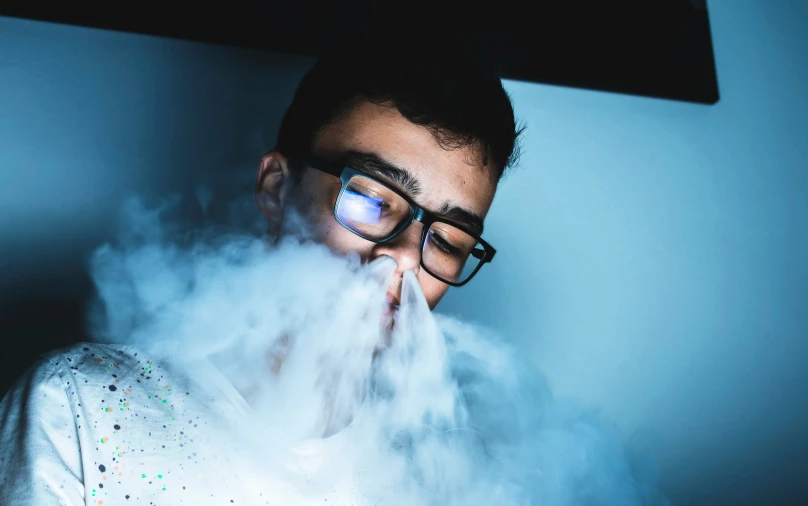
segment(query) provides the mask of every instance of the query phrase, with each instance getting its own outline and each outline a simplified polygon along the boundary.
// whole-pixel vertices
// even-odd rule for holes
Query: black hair
[[[317,132],[363,101],[384,105],[392,105],[411,122],[429,129],[441,147],[450,150],[472,146],[478,149],[484,165],[491,165],[493,181],[498,182],[507,168],[515,164],[519,155],[518,137],[524,128],[517,127],[511,101],[500,80],[483,58],[475,57],[473,47],[450,41],[415,41],[383,36],[365,37],[341,40],[333,49],[323,54],[301,81],[282,121],[275,149],[293,161],[308,156]]]

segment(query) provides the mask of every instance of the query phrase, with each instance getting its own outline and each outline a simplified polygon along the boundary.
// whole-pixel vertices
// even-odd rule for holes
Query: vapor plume
[[[93,317],[96,340],[137,346],[184,365],[207,359],[241,392],[251,408],[236,427],[219,435],[224,440],[234,433],[251,435],[235,442],[251,450],[245,456],[271,486],[279,504],[428,505],[665,505],[652,480],[633,466],[615,430],[593,410],[554,399],[540,374],[494,332],[430,311],[413,273],[405,272],[400,309],[392,322],[385,318],[385,292],[396,265],[388,256],[364,265],[356,256],[339,256],[292,233],[276,244],[252,233],[214,227],[183,227],[171,217],[177,202],[150,209],[136,199],[126,203],[119,239],[95,251],[90,267],[98,295]]]

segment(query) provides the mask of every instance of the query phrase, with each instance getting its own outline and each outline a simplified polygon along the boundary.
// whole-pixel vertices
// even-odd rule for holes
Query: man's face
[[[483,165],[475,147],[452,150],[444,149],[426,128],[413,124],[392,107],[386,107],[364,102],[320,131],[314,140],[312,155],[331,161],[351,160],[351,166],[364,171],[397,188],[426,210],[439,214],[442,209],[459,208],[481,222],[489,210],[495,191],[491,168]],[[414,271],[431,310],[435,307],[449,287],[420,268],[420,240],[423,226],[416,221],[391,241],[379,244],[363,239],[338,223],[334,217],[334,206],[342,184],[337,177],[307,167],[299,183],[291,189],[292,197],[279,205],[294,205],[311,227],[314,238],[337,252],[359,254],[365,263],[384,255],[392,257],[398,265],[388,290],[388,301],[394,304],[400,302],[402,277],[406,270]],[[274,151],[263,158],[261,170],[267,172],[277,157],[276,169],[287,162],[281,155]],[[408,188],[388,176],[400,168],[417,186],[418,191]],[[276,191],[272,184],[262,183],[263,177],[259,172],[259,191],[263,187]],[[373,170],[380,165],[386,165],[384,174]]]

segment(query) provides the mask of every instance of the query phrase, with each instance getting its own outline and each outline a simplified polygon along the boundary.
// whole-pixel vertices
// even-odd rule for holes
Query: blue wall
[[[467,287],[450,292],[439,311],[462,314],[495,327],[526,348],[558,396],[578,398],[603,409],[622,428],[633,447],[649,452],[660,461],[663,489],[677,504],[789,504],[808,495],[797,488],[808,468],[808,397],[805,361],[808,357],[808,109],[806,105],[808,4],[802,2],[724,1],[709,2],[721,98],[717,105],[706,106],[507,81],[518,115],[528,126],[522,163],[502,184],[488,221],[486,237],[499,249],[497,260]],[[159,195],[172,190],[194,188],[198,180],[242,182],[248,189],[261,154],[273,144],[279,119],[299,78],[311,63],[306,59],[148,37],[0,18],[0,331],[12,350],[2,356],[3,381],[17,375],[38,350],[77,338],[81,328],[79,300],[90,290],[83,266],[87,254],[110,234],[120,198],[132,192]]]
[[[487,226],[489,241],[504,251],[462,292],[452,292],[440,309],[468,314],[505,331],[507,336],[525,345],[557,394],[577,398],[602,407],[638,445],[660,456],[663,486],[678,504],[797,504],[808,504],[808,491],[794,489],[808,474],[808,120],[808,2],[713,1],[709,5],[721,99],[717,105],[706,106],[513,82],[506,85],[528,130],[521,167],[512,172],[496,197]]]

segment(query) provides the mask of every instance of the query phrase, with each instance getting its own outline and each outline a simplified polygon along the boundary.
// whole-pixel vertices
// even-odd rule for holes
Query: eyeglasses
[[[496,252],[494,248],[475,233],[460,225],[439,217],[420,207],[397,189],[363,171],[318,158],[308,158],[304,161],[308,166],[339,178],[343,182],[334,207],[334,217],[343,226],[360,237],[375,243],[386,243],[400,234],[415,220],[423,224],[423,231],[420,239],[421,267],[432,276],[451,286],[461,286],[467,283],[481,268],[486,263],[491,262]]]

